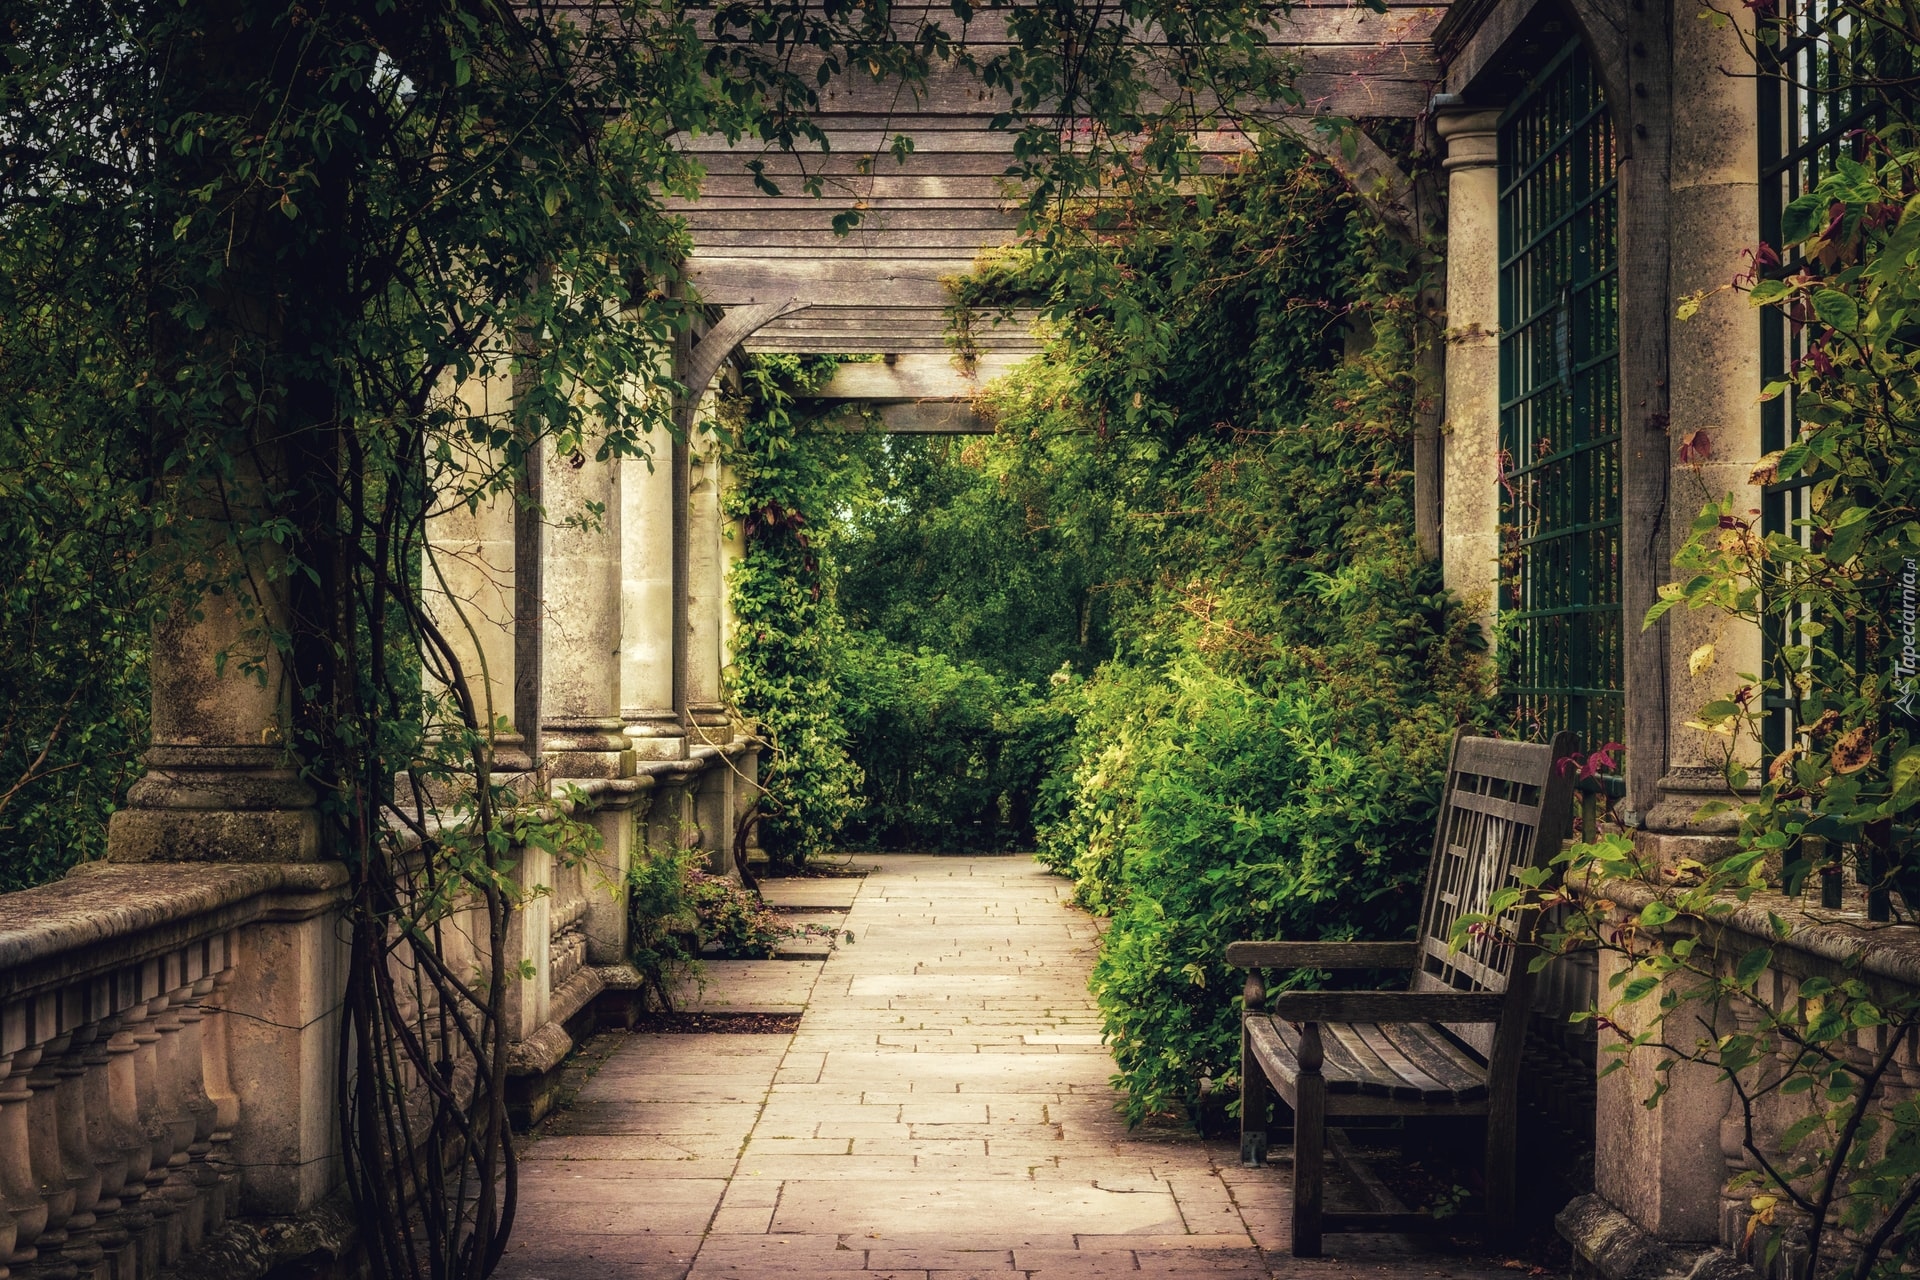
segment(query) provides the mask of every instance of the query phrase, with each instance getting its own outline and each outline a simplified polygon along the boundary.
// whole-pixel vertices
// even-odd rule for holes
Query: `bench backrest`
[[[1525,966],[1516,964],[1524,943],[1531,943],[1530,928],[1513,912],[1455,949],[1453,927],[1462,916],[1486,913],[1499,888],[1519,885],[1518,872],[1554,857],[1571,827],[1574,735],[1562,732],[1548,745],[1455,734],[1436,830],[1418,936],[1419,953],[1412,990],[1506,993],[1525,976]],[[1449,1026],[1451,1033],[1491,1058],[1496,1028],[1484,1024]],[[1524,1035],[1524,1027],[1507,1028],[1503,1019],[1502,1030]]]

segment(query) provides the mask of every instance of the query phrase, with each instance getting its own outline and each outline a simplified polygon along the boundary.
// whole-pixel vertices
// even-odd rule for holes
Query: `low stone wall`
[[[1776,1206],[1769,1221],[1754,1221],[1754,1185],[1733,1185],[1757,1163],[1746,1147],[1747,1119],[1740,1097],[1718,1069],[1687,1064],[1668,1073],[1668,1089],[1653,1108],[1643,1104],[1653,1094],[1663,1051],[1651,1045],[1629,1054],[1627,1066],[1598,1081],[1595,1195],[1571,1204],[1559,1223],[1586,1272],[1623,1280],[1678,1274],[1762,1273],[1772,1280],[1791,1280],[1805,1270],[1804,1234],[1787,1205]],[[1774,1011],[1790,1010],[1801,999],[1800,986],[1811,978],[1864,981],[1877,1000],[1890,1001],[1920,990],[1920,926],[1869,922],[1863,893],[1855,885],[1840,909],[1827,909],[1774,892],[1759,893],[1710,927],[1688,929],[1726,972],[1757,947],[1771,950],[1771,962],[1758,979],[1756,994]],[[1844,1051],[1852,1064],[1865,1067],[1891,1051],[1891,1068],[1882,1079],[1875,1105],[1889,1109],[1920,1094],[1920,1035],[1909,1033],[1895,1041],[1888,1027],[1853,1031]],[[1754,1099],[1752,1133],[1763,1152],[1806,1113],[1812,1095],[1760,1091]],[[1736,1003],[1712,1012],[1716,1032],[1755,1031],[1765,1022],[1758,1007]],[[1642,886],[1615,884],[1605,889],[1624,924],[1652,898]],[[1778,1080],[1790,1060],[1783,1045],[1771,1060],[1742,1075]],[[1603,1004],[1623,960],[1609,952],[1601,957],[1600,988]],[[1846,1254],[1850,1243],[1830,1229],[1828,1251]],[[1774,929],[1776,918],[1788,929],[1784,939]]]
[[[258,1275],[296,1255],[324,1262],[351,1251],[351,1216],[341,1211],[338,1074],[348,956],[342,919],[349,874],[342,864],[151,863],[86,865],[56,884],[0,896],[0,1280],[148,1280],[168,1273],[201,1277]],[[691,843],[708,850],[717,870],[729,865],[736,823],[747,801],[754,743],[740,742],[587,786],[587,818],[599,826],[605,847],[596,862],[561,867],[531,850],[517,872],[536,893],[516,915],[508,942],[533,973],[511,991],[509,1074],[514,1115],[524,1125],[546,1113],[557,1070],[580,1034],[604,1018],[631,1017],[639,980],[626,961],[625,868],[650,845]]]

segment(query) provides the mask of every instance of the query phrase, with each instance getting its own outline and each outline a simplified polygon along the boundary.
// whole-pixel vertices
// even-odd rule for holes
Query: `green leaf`
[[[1824,288],[1815,292],[1812,301],[1814,312],[1821,322],[1831,328],[1844,333],[1851,333],[1858,327],[1859,314],[1856,302],[1850,295],[1834,289]]]
[[[1737,985],[1742,988],[1751,987],[1770,966],[1773,959],[1773,951],[1769,948],[1756,948],[1745,953],[1736,966],[1734,978]]]
[[[1824,217],[1828,204],[1827,199],[1817,192],[1808,192],[1789,203],[1781,214],[1781,237],[1787,246],[1803,242],[1824,225]]]
[[[1627,982],[1622,993],[1622,999],[1629,1002],[1640,1000],[1660,986],[1660,978],[1643,976]]]

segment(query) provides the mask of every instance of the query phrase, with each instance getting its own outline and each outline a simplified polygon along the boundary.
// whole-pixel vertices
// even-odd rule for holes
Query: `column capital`
[[[1447,154],[1442,166],[1447,171],[1495,166],[1498,162],[1498,127],[1502,109],[1498,108],[1444,108],[1435,116],[1435,129],[1447,145]]]

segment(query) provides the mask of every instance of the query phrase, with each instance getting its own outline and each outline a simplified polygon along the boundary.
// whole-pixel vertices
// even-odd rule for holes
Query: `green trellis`
[[[1516,722],[1533,737],[1571,730],[1590,749],[1622,740],[1624,731],[1621,566],[1621,474],[1619,413],[1616,149],[1613,128],[1595,72],[1577,39],[1562,47],[1503,114],[1499,127],[1501,479],[1500,647],[1504,690]]]

